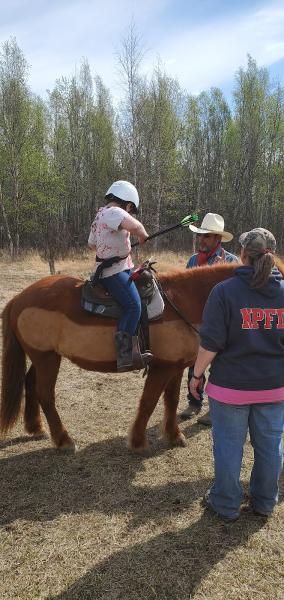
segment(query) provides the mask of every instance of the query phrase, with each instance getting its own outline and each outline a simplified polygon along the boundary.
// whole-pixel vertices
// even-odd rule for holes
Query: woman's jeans
[[[131,272],[130,270],[126,270],[105,278],[101,278],[101,282],[106,289],[110,294],[123,308],[123,313],[118,322],[118,331],[124,331],[128,333],[132,336],[136,334],[136,330],[138,325],[141,314],[141,300],[137,289],[134,283],[130,278]]]
[[[215,478],[209,494],[209,503],[217,513],[233,518],[239,514],[240,505],[243,499],[243,492],[240,483],[240,473],[243,455],[243,448],[248,430],[254,453],[254,462],[250,479],[250,495],[252,504],[255,510],[264,514],[270,514],[278,500],[278,483],[283,464],[283,457],[282,436],[284,428],[284,402],[266,404],[236,405],[225,404],[209,398],[210,410],[212,421],[213,449],[215,472]]]

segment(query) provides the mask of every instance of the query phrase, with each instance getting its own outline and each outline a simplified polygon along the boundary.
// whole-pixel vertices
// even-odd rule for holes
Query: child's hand
[[[145,231],[145,235],[144,233],[140,235],[138,239],[139,239],[139,244],[143,244],[148,238],[149,237],[147,233]]]

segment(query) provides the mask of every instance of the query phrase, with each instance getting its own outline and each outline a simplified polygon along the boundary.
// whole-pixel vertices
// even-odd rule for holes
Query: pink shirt
[[[88,245],[96,249],[96,253],[98,257],[104,259],[116,256],[127,257],[103,271],[102,278],[107,277],[125,270],[133,268],[134,267],[130,253],[131,252],[130,233],[125,229],[118,229],[121,222],[125,219],[129,219],[129,215],[126,211],[119,207],[113,206],[109,207],[105,206],[100,208],[91,227],[90,234],[88,240]],[[99,264],[95,264],[95,271],[98,265]]]
[[[284,387],[277,388],[269,390],[238,390],[219,386],[209,382],[208,381],[206,388],[206,392],[209,397],[222,403],[238,405],[261,403],[274,403],[284,401]]]

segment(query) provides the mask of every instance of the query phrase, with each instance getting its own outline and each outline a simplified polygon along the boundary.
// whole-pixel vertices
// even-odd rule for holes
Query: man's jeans
[[[111,295],[123,308],[123,313],[118,323],[118,330],[127,332],[132,336],[136,335],[136,331],[141,314],[141,302],[139,294],[135,284],[130,278],[131,272],[130,270],[126,270],[100,280],[103,285]]]
[[[265,514],[270,514],[278,500],[278,483],[283,464],[283,457],[282,436],[284,428],[284,402],[261,404],[242,405],[238,406],[222,403],[209,398],[210,412],[212,421],[213,448],[215,472],[215,478],[209,494],[209,503],[217,513],[234,519],[239,513],[240,505],[243,499],[243,492],[240,483],[240,473],[243,454],[243,448],[248,430],[254,452],[254,462],[250,479],[250,493],[252,505],[256,511]]]

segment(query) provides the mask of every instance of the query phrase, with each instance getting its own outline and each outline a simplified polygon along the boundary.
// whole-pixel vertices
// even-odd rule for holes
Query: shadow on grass
[[[46,521],[55,519],[63,514],[85,514],[89,512],[96,512],[111,516],[117,514],[131,514],[130,530],[151,521],[154,535],[155,525],[174,513],[191,512],[193,504],[204,494],[210,482],[204,478],[197,481],[180,481],[154,487],[136,485],[135,478],[145,467],[146,458],[134,456],[126,449],[124,437],[117,437],[92,444],[74,456],[63,454],[47,449],[11,456],[1,460],[2,474],[0,504],[0,523],[7,530],[13,529],[13,522],[20,518],[29,521]],[[263,526],[263,522],[249,513],[244,513],[237,523],[227,526],[206,512],[196,522],[181,531],[163,533],[151,539],[120,550],[107,559],[102,561],[67,589],[56,596],[50,596],[48,600],[106,600],[141,600],[141,598],[165,600],[189,600],[201,582],[219,561],[223,560],[229,552],[239,547],[245,547],[251,536]],[[148,430],[153,442],[153,457],[167,451],[156,440],[157,427]],[[214,589],[209,597],[214,598]]]
[[[144,597],[150,600],[190,600],[200,583],[214,567],[217,563],[225,558],[228,553],[239,547],[245,547],[251,536],[263,526],[261,520],[251,516],[244,516],[236,523],[228,526],[218,521],[216,517],[205,512],[197,522],[180,532],[162,534],[151,540],[119,551],[100,563],[66,590],[55,596],[49,596],[48,600],[76,600],[81,599],[88,600],[126,600],[139,600]],[[212,589],[207,597],[214,598],[216,590]]]
[[[11,456],[1,459],[0,525],[8,526],[18,519],[37,521],[52,520],[63,514],[82,514],[91,511],[96,511],[108,514],[132,513],[131,528],[152,519],[157,521],[176,511],[188,510],[191,504],[203,495],[209,484],[209,480],[171,482],[163,486],[149,487],[135,485],[135,477],[139,472],[144,470],[147,457],[135,456],[127,449],[124,438],[118,437],[92,444],[75,455],[65,454],[48,448]],[[152,457],[158,456],[169,450],[156,440],[157,427],[148,429],[153,449]],[[183,452],[182,448],[175,452]]]
[[[187,439],[193,438],[195,435],[199,435],[200,433],[205,432],[211,431],[211,427],[209,426],[205,426],[197,422],[193,422],[189,421],[181,421],[181,423],[186,423],[186,426],[183,427],[182,431],[186,438]]]
[[[48,435],[43,433],[43,434],[35,436],[25,434],[17,437],[16,438],[6,439],[0,441],[0,450],[8,447],[13,446],[20,444],[30,443],[32,441],[38,441],[44,439],[48,439]]]

